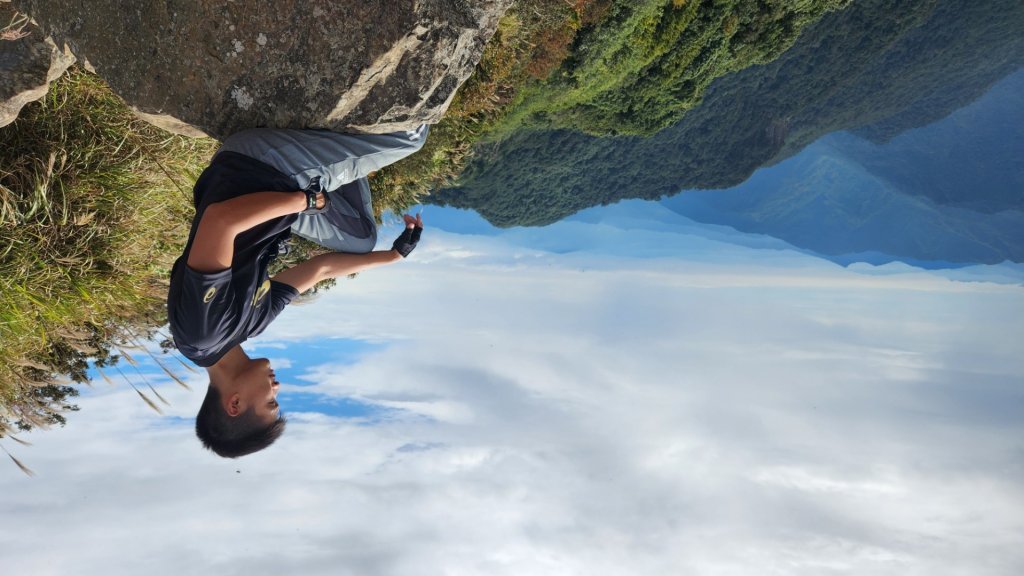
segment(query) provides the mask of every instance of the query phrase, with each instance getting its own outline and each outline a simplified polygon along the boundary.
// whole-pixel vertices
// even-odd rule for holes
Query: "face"
[[[260,418],[268,423],[272,422],[278,418],[280,411],[276,398],[280,384],[276,379],[274,372],[268,359],[264,358],[252,359],[236,379],[236,394],[232,395],[229,400],[228,413],[234,416],[233,412],[240,414],[252,407]]]

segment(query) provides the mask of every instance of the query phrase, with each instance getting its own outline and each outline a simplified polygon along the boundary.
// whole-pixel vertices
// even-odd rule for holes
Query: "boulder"
[[[24,105],[42,98],[46,93],[50,82],[62,74],[75,61],[74,57],[57,48],[56,44],[33,22],[15,11],[11,4],[0,0],[0,128],[13,122]]]
[[[384,132],[410,129],[422,123],[435,123],[444,114],[458,87],[469,77],[511,0],[284,0],[275,1],[139,0],[129,3],[118,0],[13,0],[18,9],[31,15],[52,37],[98,73],[141,117],[170,131],[190,135],[206,134],[221,139],[240,129],[262,126]]]

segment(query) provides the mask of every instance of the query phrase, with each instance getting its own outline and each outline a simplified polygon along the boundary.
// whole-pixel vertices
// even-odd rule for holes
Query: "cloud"
[[[14,529],[0,535],[5,572],[40,574],[182,573],[355,575],[488,574],[644,575],[649,574],[1018,574],[1024,561],[1015,544],[1024,533],[1019,386],[1024,367],[1015,336],[1024,301],[1021,287],[958,283],[916,271],[893,277],[868,277],[792,254],[747,249],[745,262],[719,266],[705,258],[604,259],[589,250],[558,254],[496,238],[436,233],[406,262],[345,280],[310,306],[289,308],[255,345],[287,361],[302,391],[329,400],[355,399],[382,408],[380,418],[345,418],[293,410],[287,434],[271,449],[238,461],[224,461],[200,450],[189,429],[206,380],[195,374],[191,393],[160,380],[155,383],[174,405],[167,419],[155,416],[125,387],[97,387],[64,430],[31,435],[37,446],[17,453],[41,474],[30,481],[12,468],[0,474],[1,512]],[[311,342],[328,346],[342,338],[379,343],[359,352],[300,354]],[[785,273],[764,264],[766,257],[787,263]]]

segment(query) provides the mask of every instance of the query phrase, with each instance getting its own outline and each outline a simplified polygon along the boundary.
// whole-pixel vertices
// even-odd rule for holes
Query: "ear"
[[[224,404],[224,408],[227,414],[232,417],[235,417],[242,413],[240,402],[240,395],[236,393],[225,399]]]

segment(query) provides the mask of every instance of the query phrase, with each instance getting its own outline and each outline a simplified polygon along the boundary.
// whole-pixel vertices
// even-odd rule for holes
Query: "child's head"
[[[279,385],[267,359],[247,360],[244,369],[230,375],[211,371],[211,381],[205,398],[196,418],[196,434],[204,446],[222,457],[235,458],[261,450],[273,443],[283,432],[286,422],[276,401],[276,396]]]

